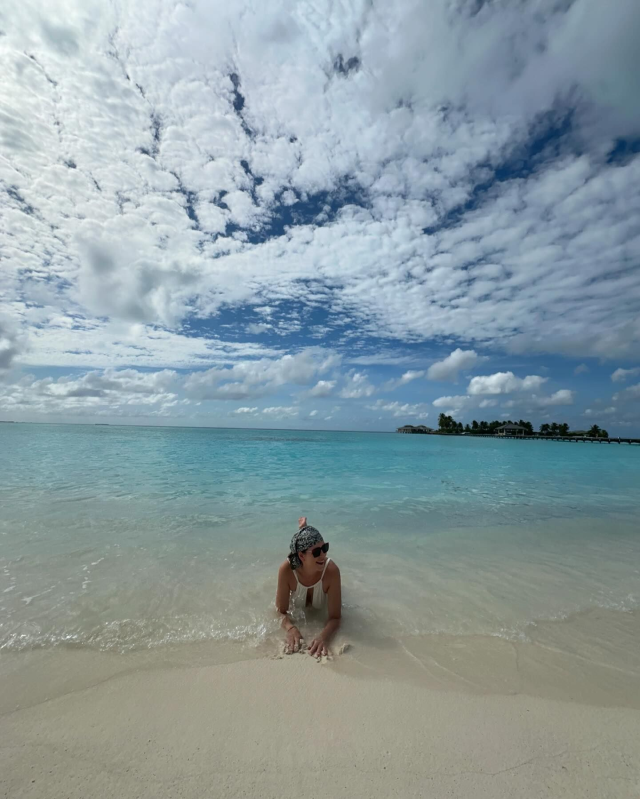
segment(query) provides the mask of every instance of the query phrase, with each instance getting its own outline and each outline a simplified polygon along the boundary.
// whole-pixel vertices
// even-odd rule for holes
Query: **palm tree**
[[[544,423],[540,425],[540,434],[546,435],[549,434],[550,430],[550,426],[548,423]]]
[[[553,435],[557,435],[559,430],[559,426],[557,422],[553,422],[550,427],[550,430]]]
[[[569,425],[566,423],[561,423],[559,426],[559,431],[560,435],[565,436],[569,435]]]
[[[472,422],[472,429],[473,431],[477,431],[479,427],[477,420],[474,419]]]
[[[601,435],[601,430],[597,424],[594,424],[590,429],[588,432],[588,436],[593,437],[600,437]]]
[[[444,430],[446,426],[446,423],[447,417],[443,412],[439,414],[438,421],[439,428],[440,430]]]
[[[609,438],[609,434],[608,433],[605,429],[601,429],[600,433],[600,437],[603,438]]]

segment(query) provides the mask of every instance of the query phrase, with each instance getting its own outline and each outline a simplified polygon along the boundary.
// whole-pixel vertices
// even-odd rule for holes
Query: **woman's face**
[[[299,553],[300,558],[304,566],[311,569],[311,567],[320,569],[324,568],[327,558],[327,554],[321,551],[316,559],[313,556],[313,550],[316,550],[324,545],[324,541],[320,540],[307,550]]]

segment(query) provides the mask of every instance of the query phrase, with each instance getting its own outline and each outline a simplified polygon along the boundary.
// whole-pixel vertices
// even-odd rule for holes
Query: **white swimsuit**
[[[306,605],[307,591],[313,589],[311,606],[319,610],[327,605],[327,595],[323,588],[322,581],[330,558],[327,558],[322,574],[318,581],[312,586],[304,586],[298,579],[297,571],[294,570],[297,584],[295,591],[292,592],[292,597],[294,601],[301,602],[303,606]]]

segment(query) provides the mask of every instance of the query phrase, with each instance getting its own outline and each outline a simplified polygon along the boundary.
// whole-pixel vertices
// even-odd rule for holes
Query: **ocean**
[[[245,653],[272,645],[281,635],[273,608],[278,565],[284,560],[300,515],[320,529],[343,576],[344,633],[351,642],[383,647],[391,640],[436,634],[499,637],[512,641],[526,640],[540,623],[567,619],[599,609],[624,614],[635,613],[640,595],[640,447],[369,433],[116,426],[9,424],[0,426],[0,652],[67,647],[122,653],[207,642],[234,642]]]

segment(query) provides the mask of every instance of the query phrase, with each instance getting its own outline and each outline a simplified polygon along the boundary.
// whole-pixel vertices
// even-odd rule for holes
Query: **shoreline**
[[[497,799],[516,796],[635,798],[640,781],[640,710],[597,707],[522,695],[504,696],[441,691],[396,679],[349,675],[301,654],[277,659],[263,659],[207,666],[178,666],[123,673],[0,716],[0,784],[5,796],[81,799],[90,796],[149,797],[252,796],[285,798],[301,796],[400,797],[422,796]]]
[[[0,796],[42,799],[197,797],[327,797],[457,797],[461,799],[509,799],[513,796],[636,799],[640,784],[640,612],[596,609],[566,619],[535,624],[528,640],[509,640],[493,636],[436,634],[352,643],[339,632],[334,643],[334,659],[318,662],[304,653],[283,656],[280,637],[250,648],[237,642],[184,644],[120,654],[70,646],[0,654]]]
[[[332,658],[322,663],[334,672],[356,679],[390,681],[424,687],[430,690],[492,696],[525,696],[602,707],[640,708],[640,610],[618,610],[595,608],[562,619],[541,621],[531,624],[526,637],[517,638],[482,634],[457,635],[436,633],[364,640],[353,639],[345,628],[339,630],[331,646]],[[54,699],[70,691],[89,689],[101,681],[127,674],[289,659],[282,651],[284,638],[279,631],[259,642],[220,640],[170,644],[121,652],[71,644],[0,652],[0,715]],[[315,618],[302,628],[309,641],[320,622]]]

